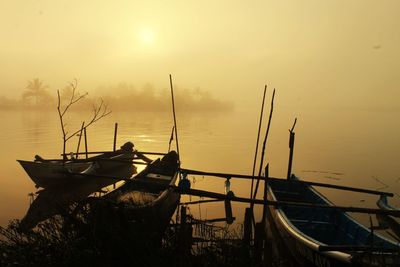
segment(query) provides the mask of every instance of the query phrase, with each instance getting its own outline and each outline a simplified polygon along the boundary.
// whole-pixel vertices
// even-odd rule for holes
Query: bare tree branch
[[[106,116],[110,114],[112,112],[107,110],[107,105],[105,105],[103,100],[102,98],[100,104],[96,107],[95,103],[93,106],[93,115],[91,119],[83,128],[84,129],[88,128],[89,126]],[[82,130],[80,129],[74,132],[70,135],[66,137],[66,141],[70,139],[80,132]]]
[[[69,102],[66,106],[62,112],[62,116],[64,116],[64,115],[71,106],[87,96],[88,95],[87,91],[84,95],[80,95],[79,93],[76,95],[75,96],[77,85],[77,80],[74,81],[76,82],[71,82],[70,85],[72,89],[72,92],[71,97]],[[60,97],[59,98],[60,100]]]
[[[93,114],[91,120],[83,128],[76,131],[69,135],[69,133],[66,129],[67,123],[64,122],[64,116],[71,106],[86,97],[88,94],[87,92],[81,96],[79,92],[76,92],[77,86],[77,81],[75,78],[74,82],[71,82],[70,85],[72,89],[72,93],[68,103],[63,109],[61,106],[61,99],[59,90],[57,90],[57,94],[58,100],[57,108],[60,121],[61,128],[63,136],[63,158],[66,159],[66,142],[84,129],[88,128],[88,127],[102,118],[110,114],[112,112],[107,110],[107,106],[102,99],[99,105],[93,104]]]

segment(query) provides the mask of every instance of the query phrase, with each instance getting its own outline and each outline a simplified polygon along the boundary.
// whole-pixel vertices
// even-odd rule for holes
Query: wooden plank
[[[135,177],[134,176],[131,178],[121,178],[114,176],[103,175],[99,174],[95,174],[79,173],[68,173],[68,175],[79,176],[91,178],[95,178],[108,179],[119,181],[133,181],[131,180]],[[71,181],[73,181],[72,179]]]
[[[224,194],[195,189],[183,190],[176,186],[170,186],[178,192],[182,194],[199,196],[202,197],[207,197],[217,199],[228,199],[232,201],[246,203],[251,203],[265,205],[269,205],[277,207],[280,206],[292,206],[303,207],[327,209],[336,210],[340,210],[346,212],[364,213],[373,214],[380,214],[389,215],[397,217],[400,217],[400,210],[387,210],[367,208],[356,207],[348,206],[334,206],[317,204],[297,202],[279,201],[275,201],[256,199],[251,199],[240,197],[232,196],[228,196]]]
[[[366,251],[373,252],[371,251],[380,252],[399,252],[399,250],[395,248],[388,248],[376,246],[372,246],[354,245],[320,245],[318,249],[320,252],[329,251]]]
[[[220,202],[225,200],[213,199],[209,199],[205,200],[192,201],[188,202],[181,202],[180,205],[188,205],[203,204],[205,203]]]
[[[216,218],[212,219],[206,219],[202,221],[205,223],[209,223],[224,222],[228,222],[226,223],[230,224],[228,220],[226,219],[228,218]],[[230,220],[232,220],[232,223],[235,219],[235,217],[231,217]]]
[[[342,190],[352,191],[362,193],[380,195],[384,195],[392,197],[395,195],[389,192],[380,191],[351,187],[347,186],[335,185],[323,183],[307,181],[299,180],[287,180],[286,179],[269,177],[268,180],[271,181],[281,181],[285,179],[288,183],[299,184],[306,184],[304,185],[323,187]],[[209,172],[193,170],[189,169],[182,169],[181,167],[181,172],[188,174],[206,176],[212,176],[221,178],[225,178],[229,177],[232,178],[247,179],[251,179],[256,178],[262,180],[266,180],[265,177],[260,176],[244,175],[240,174],[224,173]]]
[[[115,152],[113,151],[94,151],[90,152],[80,152],[78,153],[79,155],[84,154],[92,155],[95,154],[101,154]],[[140,153],[148,155],[160,155],[162,156],[167,154],[168,153],[156,152],[150,152],[140,151]],[[64,153],[66,154],[61,154],[61,156],[65,155],[69,155],[69,153]]]
[[[66,163],[79,163],[104,161],[114,162],[129,163],[140,165],[148,165],[148,163],[141,161],[137,161],[126,159],[107,158],[97,158],[95,159],[89,158],[87,159],[77,159],[66,161]],[[42,159],[44,160],[40,160],[40,162],[63,162],[63,160],[61,159]]]

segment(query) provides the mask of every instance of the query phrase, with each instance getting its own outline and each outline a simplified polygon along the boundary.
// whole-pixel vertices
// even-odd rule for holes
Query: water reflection
[[[296,127],[296,138],[293,171],[305,180],[324,182],[375,189],[388,185],[384,190],[400,193],[400,179],[398,170],[397,155],[400,150],[400,128],[392,128],[392,122],[397,120],[399,114],[393,113],[378,114],[365,111],[326,111],[303,111]],[[190,114],[186,113],[178,114],[178,128],[182,167],[209,171],[248,174],[252,171],[255,143],[258,125],[258,113],[248,110],[239,110],[225,113]],[[1,164],[0,189],[0,224],[5,225],[9,219],[22,217],[27,210],[29,201],[28,193],[34,191],[34,185],[17,164],[16,159],[24,159],[31,160],[36,153],[48,158],[59,158],[62,148],[62,140],[57,115],[34,112],[28,114],[21,112],[3,112],[0,116],[4,126],[0,139],[1,150],[0,155]],[[114,123],[119,122],[117,146],[132,140],[139,150],[167,152],[173,122],[171,114],[165,113],[138,112],[132,113],[118,112],[106,117],[88,130],[88,149],[92,151],[112,150],[113,144]],[[279,107],[274,115],[267,146],[265,162],[270,162],[270,175],[276,177],[285,177],[287,170],[288,148],[288,129],[292,124],[294,111]],[[343,192],[321,189],[320,191],[337,204],[348,204],[373,207],[377,197],[350,193],[343,199]],[[217,218],[223,214],[223,206],[219,203],[209,203],[201,207],[194,206],[191,211],[204,218]],[[194,187],[223,193],[224,179],[196,177]],[[249,197],[250,182],[241,180],[231,180],[231,189],[239,196]],[[72,128],[79,128],[84,114],[71,114],[67,125]],[[243,217],[244,204],[233,204],[234,216],[240,221]],[[69,142],[67,151],[76,151],[78,136]],[[398,194],[391,202],[400,207],[400,199]],[[186,196],[183,201],[190,200]]]

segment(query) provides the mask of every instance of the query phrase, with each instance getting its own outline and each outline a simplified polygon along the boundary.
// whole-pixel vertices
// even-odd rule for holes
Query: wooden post
[[[232,210],[231,201],[229,199],[225,199],[224,201],[225,207],[226,221],[228,224],[232,224],[234,220]]]
[[[114,135],[113,150],[114,151],[116,151],[116,145],[117,135],[118,123],[115,123]]]
[[[87,132],[85,127],[84,129],[84,136],[85,146],[85,150],[86,160],[88,157],[88,149],[87,136]]]
[[[78,142],[76,155],[76,159],[78,159],[80,146],[82,136],[84,128],[84,126],[85,122],[82,122],[82,124],[79,136]]]
[[[186,207],[182,206],[181,208],[180,221],[181,227],[181,231],[185,229],[186,227],[186,216],[187,214]]]
[[[294,146],[295,138],[295,134],[294,132],[290,132],[289,145],[289,150],[290,148],[289,154],[288,171],[287,175],[287,179],[290,179],[292,167],[293,155]]]
[[[253,218],[252,209],[250,208],[246,208],[245,210],[244,229],[243,237],[244,245],[249,246],[252,238],[252,224]]]
[[[180,249],[183,255],[189,255],[191,250],[192,240],[192,226],[187,224],[187,207],[181,206],[180,228],[180,229],[179,236],[179,243]],[[186,259],[186,256],[182,257]]]
[[[289,157],[288,168],[287,179],[290,179],[292,168],[293,155],[295,139],[294,127],[295,127],[297,120],[297,118],[296,117],[294,123],[292,127],[289,131],[290,135],[289,140],[289,150],[290,148]]]
[[[265,173],[264,188],[263,200],[266,202],[267,200],[268,184],[269,170],[269,165],[268,163],[265,169]],[[268,206],[264,204],[263,207],[263,214],[262,221],[264,228],[266,224],[266,217],[268,210]]]
[[[260,223],[256,223],[255,230],[254,250],[255,266],[262,266],[263,249],[264,241],[264,233],[263,224],[262,222]]]
[[[186,219],[187,211],[185,206],[181,206],[180,213],[180,220],[179,239],[179,246],[182,252],[186,251],[185,250],[186,236],[186,228],[187,224],[186,223]]]
[[[272,266],[272,246],[271,242],[272,240],[271,236],[268,236],[268,219],[270,215],[268,210],[268,206],[264,204],[263,207],[262,227],[261,232],[262,230],[263,242],[263,266]],[[269,165],[268,163],[265,169],[264,191],[263,199],[265,203],[268,201],[268,187],[269,169]]]

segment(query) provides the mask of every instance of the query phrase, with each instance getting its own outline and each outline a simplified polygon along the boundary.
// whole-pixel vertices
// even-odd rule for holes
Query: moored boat
[[[128,142],[121,147],[121,149],[114,151],[105,153],[86,159],[54,160],[46,160],[37,155],[34,161],[17,160],[21,165],[32,180],[37,188],[47,188],[64,187],[74,183],[78,183],[84,180],[92,179],[94,181],[101,180],[102,187],[109,185],[115,182],[115,180],[109,180],[99,177],[93,177],[97,174],[104,176],[109,175],[123,179],[131,177],[135,172],[135,168],[132,168],[132,160],[134,157],[133,143]],[[87,178],[90,174],[91,178]]]
[[[268,217],[271,229],[277,239],[299,266],[400,266],[400,245],[379,235],[364,226],[342,211],[335,209],[328,209],[282,205],[277,207],[269,206],[270,213]],[[305,184],[293,183],[288,180],[276,181],[278,180],[268,181],[268,199],[276,201],[284,201],[326,205],[334,205],[312,187]],[[290,179],[298,179],[294,177]]]
[[[396,219],[391,216],[385,215],[381,215],[377,214],[376,216],[379,223],[382,227],[386,228],[390,228],[397,237],[399,240],[400,238],[400,223]],[[381,196],[377,202],[377,206],[382,209],[385,210],[400,210],[400,209],[393,206],[389,203],[386,196],[382,195]]]
[[[108,225],[122,224],[148,234],[148,240],[159,240],[162,234],[166,228],[180,200],[180,194],[171,187],[176,184],[178,178],[179,168],[179,162],[177,152],[171,151],[162,158],[156,160],[151,163],[142,171],[135,176],[132,180],[126,181],[123,185],[100,198],[95,198],[91,205],[92,211],[99,220],[104,222]]]

